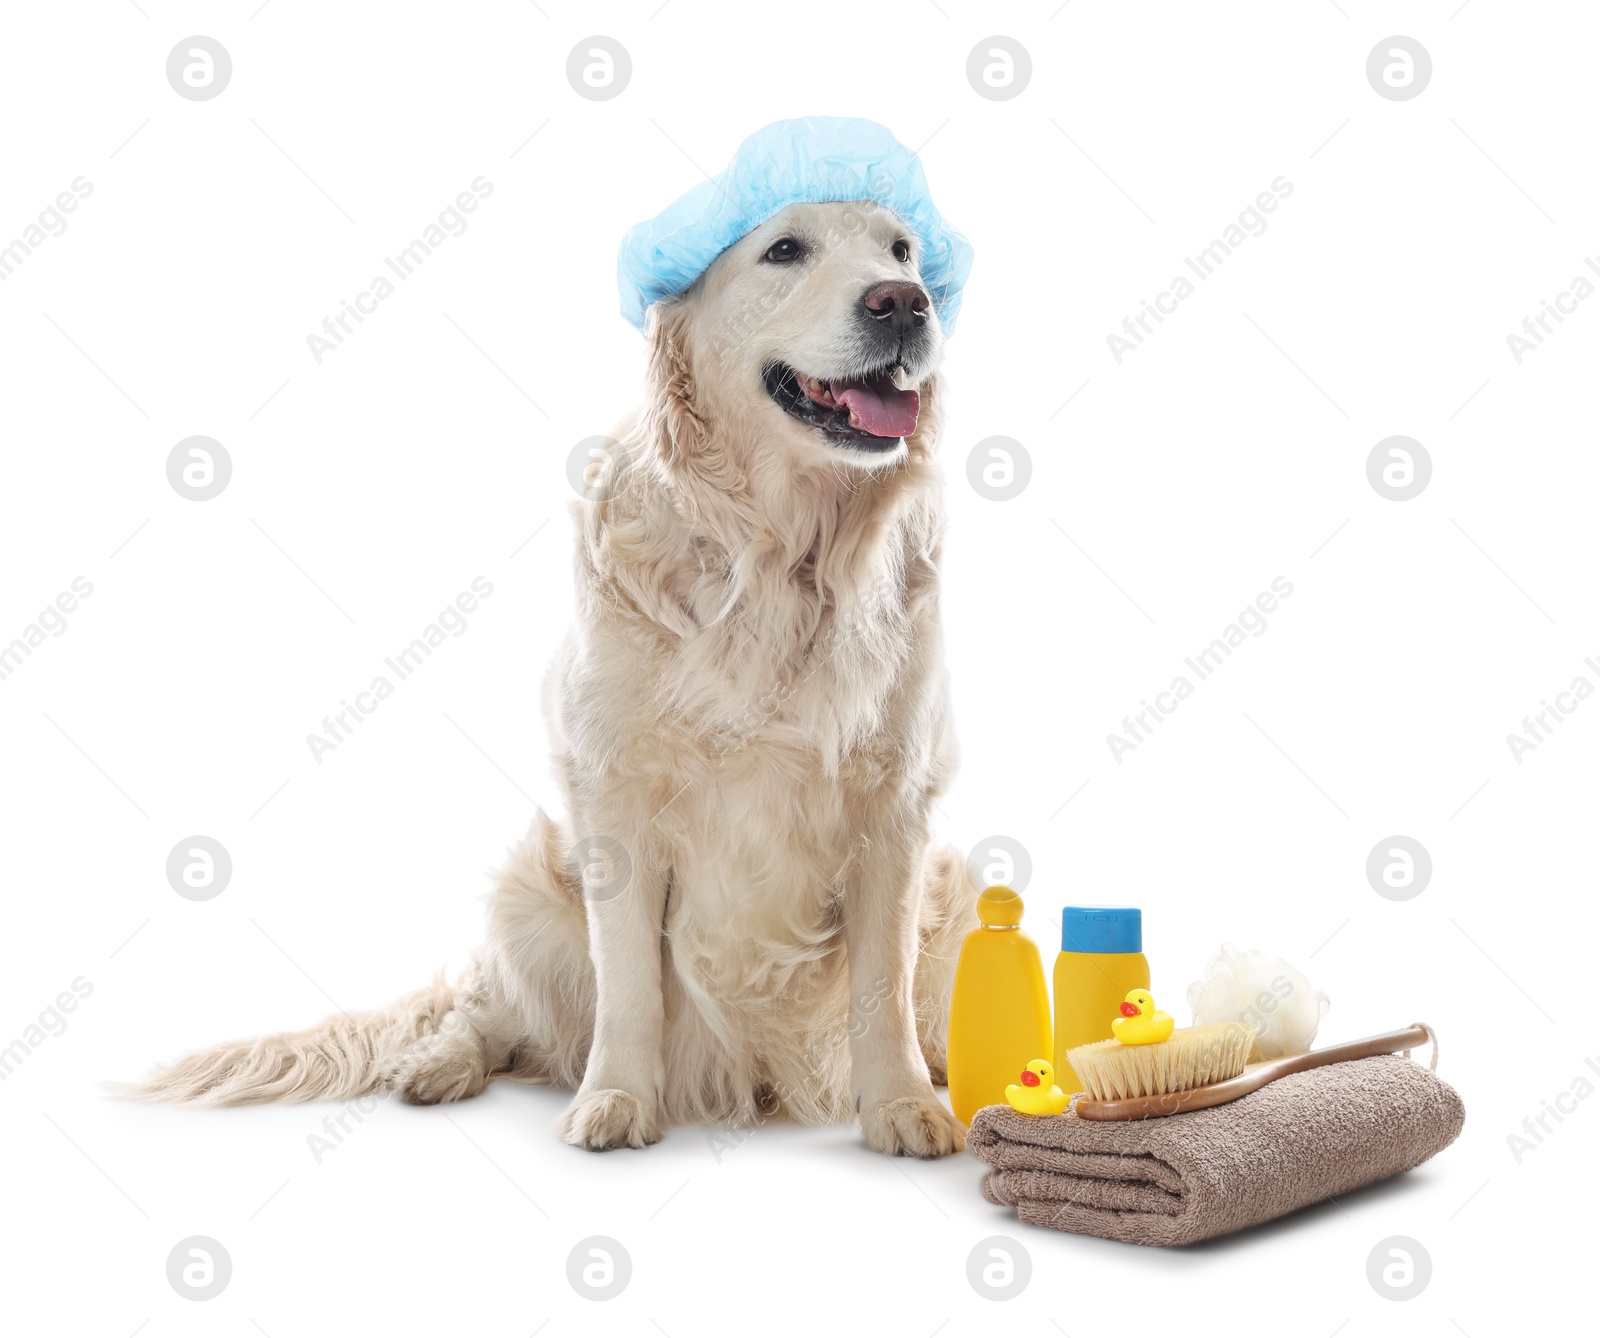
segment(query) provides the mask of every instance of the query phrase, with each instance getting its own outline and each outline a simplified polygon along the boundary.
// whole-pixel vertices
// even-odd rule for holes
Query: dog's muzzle
[[[921,378],[937,351],[938,327],[928,292],[916,282],[884,281],[865,289],[857,309],[854,343],[861,365],[870,370],[844,377],[811,376],[783,362],[770,363],[762,370],[767,392],[785,412],[815,428],[835,443],[867,451],[888,451],[916,431],[921,401],[917,390],[899,383]]]

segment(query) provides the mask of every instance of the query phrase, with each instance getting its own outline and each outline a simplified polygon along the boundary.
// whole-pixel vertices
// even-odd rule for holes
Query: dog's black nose
[[[901,281],[885,281],[868,288],[862,299],[868,317],[896,332],[904,332],[924,325],[930,304],[929,294],[918,284]]]

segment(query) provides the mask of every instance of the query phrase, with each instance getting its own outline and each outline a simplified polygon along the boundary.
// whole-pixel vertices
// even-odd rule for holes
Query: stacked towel
[[[1014,1205],[1022,1222],[1144,1245],[1184,1245],[1251,1226],[1411,1169],[1454,1142],[1465,1120],[1460,1095],[1419,1063],[1390,1055],[1334,1064],[1281,1078],[1230,1104],[1161,1118],[1111,1122],[1019,1114],[1007,1106],[988,1106],[974,1116],[967,1148],[992,1166],[981,1189],[991,1203]]]

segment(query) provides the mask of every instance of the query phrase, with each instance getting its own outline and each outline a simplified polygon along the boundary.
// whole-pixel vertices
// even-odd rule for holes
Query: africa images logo
[[[494,184],[480,174],[470,182],[471,189],[461,191],[450,205],[439,212],[435,220],[429,222],[411,242],[393,257],[385,257],[383,263],[394,276],[394,281],[382,274],[375,277],[350,300],[341,300],[340,309],[333,315],[322,318],[322,333],[312,332],[306,336],[307,345],[316,363],[321,366],[325,355],[337,351],[353,331],[351,320],[358,326],[378,310],[378,304],[397,292],[396,283],[409,280],[428,257],[451,237],[458,237],[467,231],[469,224],[466,216],[475,212],[481,202],[494,192]]]
[[[1137,314],[1123,317],[1121,333],[1113,332],[1106,334],[1106,343],[1116,363],[1121,366],[1125,355],[1137,351],[1166,317],[1177,313],[1179,304],[1197,292],[1197,282],[1203,283],[1215,274],[1227,258],[1244,245],[1249,238],[1263,235],[1268,227],[1268,216],[1293,193],[1294,184],[1281,175],[1271,180],[1270,189],[1263,190],[1204,248],[1182,262],[1195,278],[1179,274],[1152,300],[1142,300]]]

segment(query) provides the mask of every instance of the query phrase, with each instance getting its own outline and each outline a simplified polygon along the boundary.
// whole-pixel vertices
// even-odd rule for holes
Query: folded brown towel
[[[1114,1122],[1080,1120],[1073,1114],[1031,1117],[999,1105],[980,1109],[971,1125],[967,1148],[991,1166],[981,1190],[993,1204],[1012,1204],[1026,1223],[1144,1245],[1183,1245],[1236,1231],[1416,1167],[1453,1142],[1465,1121],[1460,1095],[1418,1062],[1388,1055],[1334,1064],[1279,1079],[1228,1105],[1161,1118]]]

